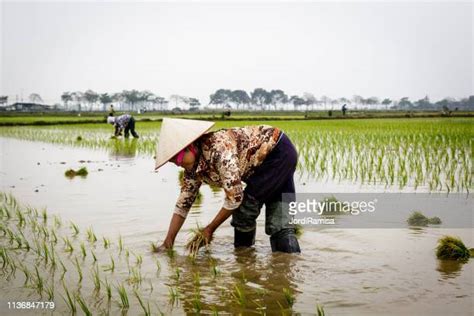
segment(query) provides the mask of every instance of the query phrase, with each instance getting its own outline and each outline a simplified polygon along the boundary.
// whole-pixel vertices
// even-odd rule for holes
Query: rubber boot
[[[283,229],[278,232],[274,234],[270,237],[272,252],[298,253],[302,252],[300,249],[299,243],[295,235],[295,231],[292,227],[287,229]]]
[[[248,232],[242,232],[234,228],[234,246],[235,248],[242,247],[250,247],[254,245],[255,241],[256,229],[253,230]]]

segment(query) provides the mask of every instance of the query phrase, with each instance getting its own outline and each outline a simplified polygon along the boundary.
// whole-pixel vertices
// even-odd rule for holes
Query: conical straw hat
[[[164,118],[162,124],[159,139],[157,144],[155,166],[155,171],[168,161],[180,151],[192,143],[212,127],[216,123],[207,121],[183,119],[178,119]]]

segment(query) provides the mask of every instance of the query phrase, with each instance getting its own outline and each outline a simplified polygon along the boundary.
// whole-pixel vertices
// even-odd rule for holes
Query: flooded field
[[[448,217],[466,216],[465,209],[424,210],[422,204],[393,211],[395,228],[351,228],[315,226],[304,227],[300,241],[302,255],[272,254],[268,237],[264,232],[264,216],[259,216],[255,248],[244,250],[233,250],[233,229],[227,221],[218,230],[209,251],[201,251],[195,260],[188,257],[184,247],[189,237],[186,232],[211,220],[222,204],[224,193],[208,186],[201,187],[202,198],[192,209],[178,238],[173,253],[157,254],[151,252],[150,243],[163,241],[179,190],[178,168],[170,163],[154,174],[152,157],[159,124],[142,125],[137,128],[143,137],[136,141],[110,140],[111,130],[101,127],[21,127],[0,130],[2,204],[0,242],[2,253],[1,314],[18,314],[6,304],[13,301],[54,301],[57,314],[74,312],[100,314],[182,314],[199,312],[206,314],[316,314],[319,306],[328,315],[349,315],[412,314],[421,315],[472,314],[474,262],[441,261],[435,257],[437,240],[444,235],[459,236],[468,247],[474,247],[472,220],[463,227],[445,224],[425,227],[409,227],[406,223],[407,214],[420,208],[429,215],[438,215],[449,224]],[[332,126],[324,122],[314,126],[302,121],[298,127],[286,122],[278,123],[293,139],[300,153],[300,165],[296,179],[297,192],[316,193],[393,192],[442,193],[442,200],[453,201],[460,196],[471,206],[473,138],[472,121],[460,119],[401,126],[396,122],[376,122],[357,127],[353,122]],[[67,178],[63,175],[67,169],[87,167],[88,177]],[[45,310],[22,310],[24,314],[51,313]],[[218,126],[241,125],[245,122],[229,122]]]

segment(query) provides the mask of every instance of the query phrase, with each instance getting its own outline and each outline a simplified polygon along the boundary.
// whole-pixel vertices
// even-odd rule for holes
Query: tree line
[[[264,110],[295,110],[299,111],[322,110],[331,110],[338,109],[344,104],[352,109],[434,110],[474,110],[474,96],[457,100],[449,97],[435,102],[431,101],[428,96],[421,99],[412,101],[407,96],[395,101],[389,98],[370,97],[366,98],[356,94],[350,98],[343,97],[333,98],[326,96],[316,97],[313,93],[306,92],[301,95],[289,95],[280,89],[268,90],[261,88],[256,88],[249,93],[243,90],[219,89],[209,96],[209,104],[202,106],[198,98],[178,95],[171,95],[168,99],[146,90],[125,90],[115,93],[99,93],[91,90],[61,93],[62,109],[69,111],[106,111],[108,107],[113,104],[116,109],[126,111],[150,110],[159,111],[188,109],[192,111],[211,109]],[[31,103],[42,103],[43,99],[36,93],[32,93],[29,97]],[[8,96],[0,96],[0,104],[7,104]],[[60,109],[59,104],[54,107]]]

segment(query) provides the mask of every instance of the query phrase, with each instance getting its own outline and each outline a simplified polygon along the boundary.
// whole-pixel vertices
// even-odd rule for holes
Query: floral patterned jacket
[[[204,134],[194,143],[199,148],[200,154],[192,170],[184,172],[180,195],[177,201],[174,212],[185,219],[197,195],[202,182],[223,188],[226,195],[223,207],[229,210],[238,209],[243,199],[243,189],[242,182],[246,180],[264,160],[277,143],[281,134],[280,129],[265,125],[238,128],[224,129]]]

